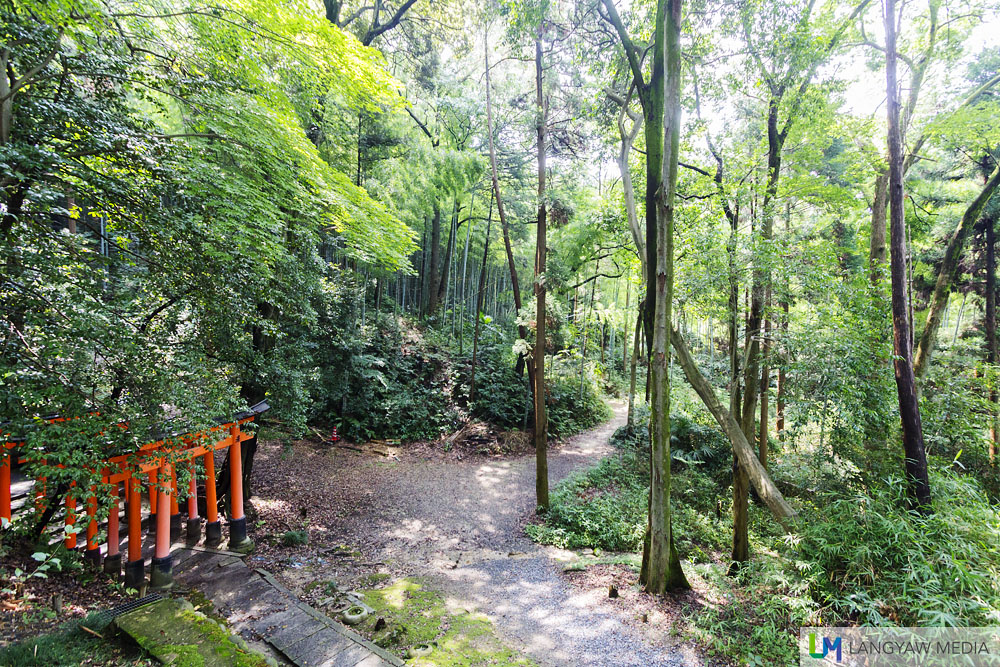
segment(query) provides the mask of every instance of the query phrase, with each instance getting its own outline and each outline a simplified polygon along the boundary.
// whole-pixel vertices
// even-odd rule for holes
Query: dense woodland
[[[30,464],[32,474],[48,478],[49,503],[92,487],[92,463],[135,449],[165,428],[194,432],[265,398],[271,421],[295,437],[335,427],[346,440],[438,441],[475,421],[532,435],[539,519],[526,530],[542,544],[643,554],[637,580],[647,593],[671,596],[688,587],[691,573],[735,595],[728,606],[705,608],[691,626],[693,640],[734,662],[791,663],[799,625],[1000,626],[1000,361],[998,357],[996,228],[1000,211],[1000,25],[993,0],[823,0],[606,0],[374,1],[6,0],[0,48],[0,423],[45,455]],[[550,487],[545,458],[552,443],[610,419],[609,401],[628,402],[627,422],[612,439],[619,453]],[[45,526],[34,519],[5,526],[5,543],[36,539]],[[252,473],[255,444],[244,450],[246,475]],[[76,418],[49,424],[52,413]]]

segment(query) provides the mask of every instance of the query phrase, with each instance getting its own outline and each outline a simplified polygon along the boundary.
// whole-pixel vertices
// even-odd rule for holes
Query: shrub
[[[521,427],[525,420],[525,414],[527,409],[529,424],[531,417],[531,394],[526,373],[522,378],[515,371],[516,357],[509,344],[503,342],[481,349],[477,364],[476,383],[476,396],[472,406],[473,414],[488,422],[508,429]]]
[[[646,510],[648,499],[648,486],[618,458],[607,458],[591,469],[576,473],[557,485],[550,499],[550,507],[543,524],[526,526],[526,533],[536,541],[566,548],[598,547],[611,551],[635,551],[641,546],[646,524]]]
[[[546,404],[549,434],[564,437],[598,425],[611,417],[611,410],[602,398],[592,377],[586,376],[581,390],[579,376],[555,371],[547,379],[548,395]]]
[[[983,626],[1000,624],[1000,516],[975,481],[948,471],[936,470],[930,475],[934,498],[932,510],[926,515],[907,510],[906,483],[898,476],[867,492],[845,497],[836,495],[804,521],[797,558],[809,563],[813,596],[833,614],[833,620],[877,625],[956,626]]]

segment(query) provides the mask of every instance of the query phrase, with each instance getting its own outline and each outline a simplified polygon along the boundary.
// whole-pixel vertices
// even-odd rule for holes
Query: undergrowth
[[[799,467],[795,479],[801,510],[797,533],[784,536],[765,507],[751,502],[750,517],[751,561],[743,566],[736,577],[727,576],[731,531],[730,451],[725,440],[681,415],[673,416],[672,519],[676,543],[682,559],[710,585],[710,597],[724,600],[722,604],[706,603],[688,617],[688,633],[711,652],[748,665],[798,664],[797,634],[804,625],[943,626],[995,626],[1000,624],[1000,515],[976,480],[932,458],[931,477],[934,500],[931,511],[923,515],[908,509],[905,480],[889,476],[864,485],[850,470],[828,484],[821,466]],[[631,433],[622,427],[611,440],[620,451],[592,468],[577,473],[555,487],[544,522],[525,529],[535,541],[576,549],[588,547],[639,553],[645,529],[648,487],[648,431],[644,413]]]
[[[129,640],[118,641],[110,636],[114,634],[109,627],[109,620],[101,617],[95,613],[82,620],[69,621],[54,632],[27,639],[15,644],[0,648],[0,667],[73,667],[83,664],[103,664],[133,667],[144,667],[156,664],[155,660]],[[88,627],[92,632],[82,629],[82,625]]]

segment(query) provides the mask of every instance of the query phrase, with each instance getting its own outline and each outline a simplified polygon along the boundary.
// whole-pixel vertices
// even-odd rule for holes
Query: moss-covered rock
[[[180,667],[267,667],[265,657],[250,650],[245,643],[235,642],[224,627],[182,601],[171,599],[164,599],[118,617],[115,622],[118,628],[129,635],[146,651],[165,664]]]
[[[488,617],[459,608],[449,608],[441,594],[426,588],[419,579],[400,579],[385,587],[364,592],[366,603],[375,610],[357,629],[368,635],[373,642],[402,657],[414,656],[407,664],[425,667],[456,667],[462,665],[530,666],[537,663],[504,645],[497,636]],[[412,648],[427,644],[433,648],[429,655],[413,655]]]

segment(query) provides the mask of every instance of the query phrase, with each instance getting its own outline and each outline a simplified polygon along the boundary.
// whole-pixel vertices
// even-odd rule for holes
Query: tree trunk
[[[582,344],[581,353],[580,378],[578,400],[582,401],[583,390],[584,386],[585,367],[588,337],[587,323],[592,315],[597,280],[596,275],[592,283],[592,288],[588,312],[583,318],[582,327],[582,333],[583,337]],[[599,273],[599,261],[594,273]]]
[[[506,255],[509,269],[515,310],[519,313],[522,307],[520,287],[509,234],[509,229],[499,185],[494,136],[492,109],[489,56],[489,41],[487,33],[484,44],[485,78],[489,152],[492,186],[496,201],[498,215],[501,225]],[[515,369],[519,376],[523,373],[525,362],[525,357],[519,354]],[[527,329],[524,325],[518,325],[518,335],[520,339],[526,340],[528,336]],[[529,381],[533,387],[533,367],[528,367]]]
[[[783,441],[784,437],[785,423],[785,396],[787,379],[785,367],[787,360],[786,355],[779,359],[780,363],[777,376],[776,397],[776,427],[775,432],[779,441]],[[782,318],[780,327],[784,336],[787,332],[789,308],[787,301],[785,301],[781,304],[782,312]]]
[[[656,194],[656,224],[655,263],[649,263],[651,272],[655,266],[653,322],[652,352],[650,356],[652,395],[650,421],[651,443],[651,466],[649,514],[649,551],[645,592],[656,594],[689,587],[674,545],[670,507],[671,473],[670,432],[670,396],[671,316],[673,296],[673,258],[674,204],[677,178],[681,113],[680,98],[680,40],[681,0],[658,0],[651,80],[651,107],[662,107],[664,124],[660,148],[663,152],[661,169],[663,185]]]
[[[881,282],[886,261],[886,225],[888,174],[888,170],[880,170],[876,178],[871,217],[871,229],[869,263],[870,269],[870,282],[877,287]]]
[[[438,287],[440,280],[439,275],[440,253],[441,219],[440,207],[435,200],[433,208],[432,226],[431,230],[429,263],[428,272],[428,299],[426,313],[429,317],[436,312],[438,305]]]
[[[460,209],[457,196],[453,205],[453,212],[449,229],[449,235],[446,246],[446,250],[443,263],[443,270],[438,287],[438,303],[442,303],[446,309],[448,305],[447,299],[450,280],[451,264],[456,241],[458,214]]]
[[[623,345],[623,374],[628,373],[628,354],[629,348],[628,344],[629,334],[629,319],[627,315],[630,305],[630,293],[631,281],[627,279],[626,282],[627,289],[626,294],[626,302],[624,311],[626,315],[623,319],[624,320]]]
[[[993,219],[987,218],[985,227],[986,255],[985,300],[985,329],[987,349],[987,362],[992,372],[988,375],[990,387],[989,400],[991,406],[990,419],[989,462],[995,462],[1000,431],[998,421],[998,394],[996,386],[996,367],[998,359],[998,343],[996,329],[996,279],[995,232]]]
[[[901,419],[906,472],[912,500],[917,508],[927,509],[930,502],[930,489],[912,357],[906,288],[906,249],[904,225],[902,167],[903,161],[900,128],[900,108],[896,66],[896,19],[895,0],[885,0],[886,62],[888,128],[890,232],[890,269],[892,288],[892,310],[894,354],[894,368]]]
[[[714,388],[701,373],[682,338],[674,331],[671,337],[673,347],[677,354],[677,359],[688,381],[731,442],[735,455],[759,496],[786,530],[791,530],[793,522],[797,517],[797,513],[787,502],[774,484],[766,470],[761,466],[756,454],[732,413],[726,410],[719,401]]]
[[[470,218],[464,249],[462,263],[461,302],[461,316],[459,319],[459,353],[461,356],[464,352],[465,311],[467,302],[468,266],[468,259],[471,236],[474,225]],[[491,207],[488,217],[492,216],[492,200]],[[473,208],[470,202],[470,217]]]
[[[471,365],[469,401],[470,407],[475,397],[475,376],[477,365],[477,359],[485,292],[485,279],[492,220],[493,204],[492,196],[488,218],[488,222],[484,247],[483,256],[477,291],[472,360]]]
[[[634,342],[632,349],[630,375],[630,383],[628,403],[627,420],[626,425],[629,433],[634,432],[634,412],[636,388],[636,370],[639,353],[642,313],[641,307],[637,312],[636,321],[636,327],[634,333]]]
[[[946,303],[959,273],[959,265],[965,242],[980,214],[1000,184],[1000,165],[991,174],[980,193],[965,211],[958,226],[950,238],[937,278],[934,291],[930,301],[930,310],[916,350],[914,365],[914,374],[919,379],[925,377]]]
[[[535,279],[536,311],[536,331],[534,351],[534,435],[536,454],[536,497],[538,507],[546,511],[549,506],[549,495],[547,461],[547,431],[545,377],[544,367],[546,346],[545,323],[546,310],[545,306],[546,223],[545,176],[547,105],[544,98],[543,83],[541,28],[535,42],[536,118],[538,178],[538,198]]]
[[[759,454],[758,458],[762,466],[767,470],[768,452],[769,391],[770,377],[769,361],[771,322],[769,316],[764,323],[764,338],[762,348],[762,366],[760,390],[760,417],[758,450]],[[771,296],[769,288],[766,297],[766,302],[769,307]]]

